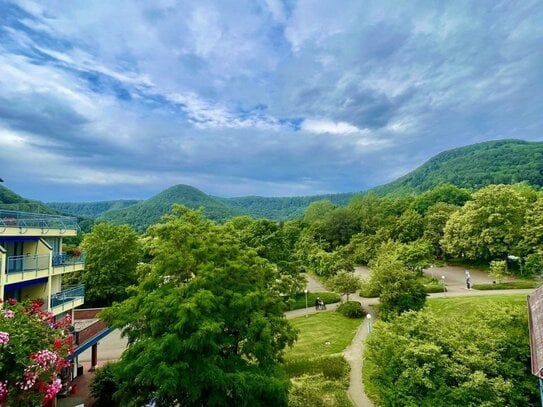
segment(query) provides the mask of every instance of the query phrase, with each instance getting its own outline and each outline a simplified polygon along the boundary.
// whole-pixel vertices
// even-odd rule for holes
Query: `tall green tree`
[[[464,257],[471,260],[488,261],[494,259],[503,259],[517,247],[521,239],[521,230],[527,205],[526,199],[512,186],[502,185],[490,185],[473,194],[473,199],[465,204],[462,209],[452,214],[445,227],[442,246],[447,253],[456,257]]]
[[[381,317],[385,320],[390,320],[403,313],[410,310],[419,310],[424,306],[427,294],[423,285],[417,278],[417,273],[406,268],[406,267],[398,257],[397,243],[389,242],[381,247],[376,258],[370,262],[370,285],[372,290],[379,293]]]
[[[275,287],[278,275],[275,267],[241,243],[231,230],[203,219],[199,212],[176,206],[173,215],[165,217],[165,223],[152,226],[148,231],[147,248],[151,259],[148,273],[129,299],[106,310],[103,316],[108,323],[119,329],[128,337],[130,345],[123,354],[119,363],[119,389],[114,396],[122,406],[137,406],[153,400],[160,406],[180,405],[185,406],[286,406],[289,382],[279,366],[284,348],[293,343],[297,335],[283,315],[284,304]]]
[[[332,280],[332,286],[335,292],[346,296],[346,300],[349,301],[349,295],[355,293],[361,286],[361,282],[360,278],[355,275],[351,272],[338,272]]]
[[[138,234],[128,225],[115,225],[107,223],[102,223],[94,226],[91,232],[85,236],[82,245],[86,253],[85,269],[81,275],[81,280],[86,286],[86,303],[93,306],[104,307],[110,306],[115,301],[121,301],[128,297],[126,289],[137,282],[136,268],[142,257],[142,252]]]
[[[335,206],[331,201],[327,200],[320,200],[311,203],[306,209],[304,215],[304,221],[309,224],[319,220],[323,219],[325,215],[334,210]]]

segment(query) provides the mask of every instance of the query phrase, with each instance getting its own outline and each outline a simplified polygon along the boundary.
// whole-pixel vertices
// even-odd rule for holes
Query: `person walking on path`
[[[315,309],[318,310],[319,310],[321,301],[319,297],[317,297],[315,301]]]

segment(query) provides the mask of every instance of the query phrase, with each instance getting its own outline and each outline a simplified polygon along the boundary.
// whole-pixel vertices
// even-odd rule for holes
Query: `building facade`
[[[63,239],[72,236],[76,236],[79,229],[77,218],[34,213],[0,210],[0,298],[14,298],[19,301],[30,300],[41,298],[44,302],[44,307],[58,318],[66,314],[73,314],[73,309],[84,303],[84,286],[66,287],[63,283],[63,277],[70,273],[84,269],[84,257],[82,253],[73,253],[69,254],[63,251]]]

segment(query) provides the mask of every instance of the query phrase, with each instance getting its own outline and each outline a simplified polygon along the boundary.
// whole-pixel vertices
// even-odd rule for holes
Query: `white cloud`
[[[336,122],[328,120],[322,119],[305,119],[302,124],[302,130],[312,133],[321,134],[349,134],[360,133],[365,132],[354,125],[344,122]]]

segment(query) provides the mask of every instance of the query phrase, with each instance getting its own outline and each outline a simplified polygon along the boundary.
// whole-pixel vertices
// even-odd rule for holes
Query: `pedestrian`
[[[321,301],[319,297],[317,297],[315,301],[315,308],[318,312],[320,305]]]
[[[471,279],[470,274],[471,273],[467,272],[466,277],[466,285],[467,289],[470,289],[471,285]]]
[[[320,302],[320,309],[322,310],[326,310],[326,308],[325,304],[321,299]]]

